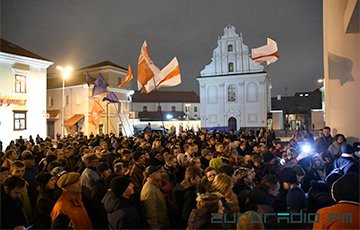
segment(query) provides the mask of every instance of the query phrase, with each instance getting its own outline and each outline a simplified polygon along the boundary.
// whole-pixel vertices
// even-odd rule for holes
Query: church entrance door
[[[236,123],[237,123],[236,118],[232,117],[231,116],[228,120],[228,126],[229,130],[235,130],[236,132],[237,128]]]

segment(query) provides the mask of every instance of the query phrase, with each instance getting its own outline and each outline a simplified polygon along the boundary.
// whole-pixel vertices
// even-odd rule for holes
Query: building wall
[[[349,143],[359,141],[360,133],[360,96],[359,43],[360,39],[358,21],[350,19],[356,15],[359,16],[359,0],[342,1],[334,0],[323,1],[323,22],[324,56],[325,92],[325,109],[326,125],[332,127],[332,134],[341,133],[347,137]],[[347,30],[355,23],[358,31],[352,32]]]
[[[164,102],[160,103],[160,104],[162,111],[166,112],[170,112],[172,111],[172,107],[175,106],[175,111],[184,111],[185,115],[186,113],[186,107],[190,108],[189,109],[189,119],[194,119],[195,117],[199,118],[201,116],[200,109],[200,103],[162,103]],[[132,103],[133,109],[134,110],[132,111],[139,112],[143,111],[143,107],[146,106],[147,107],[147,111],[152,112],[157,111],[158,107],[158,103],[156,102],[134,102]],[[188,105],[190,106],[185,106]]]
[[[201,127],[228,126],[229,118],[234,117],[236,120],[236,128],[237,130],[244,127],[266,127],[266,73],[249,74],[223,76],[219,77],[214,76],[206,78],[198,78],[200,86],[200,101]],[[235,86],[235,101],[228,101],[228,90],[230,85]]]
[[[0,88],[0,98],[3,99],[7,98],[16,99],[21,99],[26,100],[26,106],[10,105],[8,106],[4,104],[0,107],[0,138],[5,148],[11,140],[19,139],[19,136],[28,139],[30,134],[35,138],[38,133],[43,139],[46,135],[46,73],[48,66],[52,64],[51,62],[38,60],[36,59],[0,53],[0,77],[1,81]],[[23,71],[28,72],[26,79],[26,93],[15,93],[15,76],[14,71]],[[14,110],[22,110],[27,111],[26,116],[26,130],[14,130]]]

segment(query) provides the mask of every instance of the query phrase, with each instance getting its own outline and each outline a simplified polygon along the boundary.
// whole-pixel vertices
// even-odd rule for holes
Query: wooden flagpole
[[[267,63],[266,76],[266,133],[265,137],[266,139],[266,146],[268,146],[268,118],[269,102],[269,77],[268,66],[269,66]]]

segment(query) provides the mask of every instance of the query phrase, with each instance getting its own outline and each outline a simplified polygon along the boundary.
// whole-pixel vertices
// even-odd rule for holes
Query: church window
[[[228,68],[229,72],[233,72],[234,70],[234,65],[231,61],[229,64],[228,62]]]
[[[228,45],[228,52],[234,51],[233,50],[233,45],[229,44],[231,45]]]
[[[236,89],[234,85],[230,85],[228,88],[228,101],[231,102],[236,100]]]

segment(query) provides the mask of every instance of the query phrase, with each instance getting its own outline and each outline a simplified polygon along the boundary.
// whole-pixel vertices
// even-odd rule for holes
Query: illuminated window
[[[26,111],[14,111],[14,130],[26,130]]]
[[[15,77],[15,92],[18,93],[26,93],[26,76],[24,75],[16,74]]]
[[[234,70],[234,66],[232,62],[228,63],[228,68],[229,72],[233,72]]]
[[[194,110],[194,112],[197,112],[197,107],[195,105]]]
[[[228,88],[228,100],[229,102],[236,101],[236,89],[234,85],[230,85]]]
[[[147,111],[147,106],[143,106],[143,111]]]
[[[229,44],[231,45],[228,45],[228,52],[234,51],[233,50],[233,45]]]

